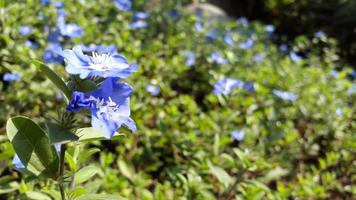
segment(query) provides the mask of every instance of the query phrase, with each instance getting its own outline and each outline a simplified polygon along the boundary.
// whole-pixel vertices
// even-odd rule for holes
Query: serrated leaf
[[[48,66],[41,62],[37,60],[33,60],[32,62],[47,78],[51,80],[54,85],[63,93],[67,100],[71,99],[71,91],[60,77],[51,69]]]
[[[81,169],[77,172],[76,172],[74,180],[75,184],[79,184],[84,182],[88,180],[98,173],[100,172],[100,168],[99,168],[95,166],[87,166]]]
[[[59,158],[56,150],[54,146],[50,144],[50,141],[45,131],[34,122],[28,118],[21,116],[10,118],[7,122],[6,128],[8,137],[12,144],[17,155],[28,171],[36,175],[43,175],[48,177],[55,178],[57,175],[59,163]]]

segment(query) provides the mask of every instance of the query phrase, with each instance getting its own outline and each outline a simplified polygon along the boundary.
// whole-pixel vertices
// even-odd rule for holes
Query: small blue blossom
[[[132,5],[132,1],[130,0],[114,0],[114,5],[119,9],[124,11],[128,11],[131,10]]]
[[[317,32],[313,35],[317,38],[321,38],[326,36],[326,35],[323,31],[319,31]]]
[[[231,34],[227,33],[224,35],[224,41],[227,45],[232,46],[236,43],[235,42],[232,37]]]
[[[168,16],[172,18],[172,19],[176,19],[180,17],[180,14],[177,10],[173,9],[168,12]]]
[[[147,84],[146,87],[146,91],[148,92],[153,96],[157,96],[159,94],[160,90],[160,88],[156,85],[151,84]]]
[[[354,78],[356,78],[356,70],[354,70],[351,72],[351,76]]]
[[[88,53],[89,52],[94,52],[103,53],[112,54],[117,53],[117,49],[114,44],[110,45],[100,45],[92,44],[88,46],[82,45],[81,46],[81,47],[83,51],[84,52]]]
[[[258,63],[262,61],[265,60],[265,56],[261,54],[257,54],[259,55],[254,56],[254,60],[257,64]]]
[[[228,63],[226,59],[222,57],[220,53],[218,52],[214,52],[211,54],[211,58],[213,62],[217,64],[224,65]]]
[[[254,41],[252,39],[249,39],[245,42],[241,42],[240,44],[240,48],[242,49],[246,49],[244,50],[249,49],[254,45]]]
[[[147,12],[137,12],[135,13],[134,14],[134,20],[140,20],[138,19],[142,20],[146,19],[151,15]]]
[[[118,78],[107,78],[101,85],[98,89],[86,94],[81,92],[74,92],[72,97],[67,108],[70,111],[77,111],[80,109],[88,109],[91,113],[91,124],[93,128],[100,130],[104,132],[106,138],[112,138],[117,130],[123,125],[133,131],[136,131],[136,126],[134,121],[130,118],[130,114],[129,97],[132,92],[132,88],[127,84],[118,82]]]
[[[34,42],[30,40],[26,40],[24,44],[26,44],[24,45],[30,48],[34,49],[38,48],[38,45]]]
[[[214,30],[210,32],[205,36],[205,38],[208,42],[212,42],[216,39],[218,35],[218,31],[216,30]]]
[[[148,26],[148,22],[147,24],[146,20],[149,16],[149,13],[147,12],[136,12],[133,17],[133,19],[130,25],[132,29],[143,29],[147,27]]]
[[[248,82],[244,84],[243,87],[244,89],[250,92],[254,92],[255,91],[255,87],[253,82]]]
[[[243,17],[239,17],[241,18],[237,19],[236,23],[237,21],[237,23],[243,25],[241,26],[247,27],[249,23],[247,19],[248,18]]]
[[[336,113],[336,115],[341,116],[343,113],[343,109],[341,108],[337,108]]]
[[[25,167],[23,163],[21,161],[17,154],[15,154],[15,156],[13,158],[12,162],[13,164],[16,169],[24,169]]]
[[[16,73],[5,73],[3,76],[3,80],[7,82],[13,82],[19,80],[21,78],[20,74]]]
[[[93,52],[93,56],[84,55],[80,45],[79,45],[70,50],[65,50],[59,53],[63,57],[65,58],[66,64],[66,69],[68,73],[75,75],[79,75],[83,79],[89,77],[93,77],[97,76],[105,78],[110,77],[114,77],[125,78],[129,76],[132,72],[137,70],[137,65],[129,65],[125,57],[118,53],[108,54],[104,53],[100,54]]]
[[[195,13],[196,17],[197,17],[197,21],[195,25],[195,27],[197,31],[198,32],[202,32],[203,30],[203,22],[202,15],[202,11],[201,9],[197,9]]]
[[[29,26],[20,26],[19,29],[20,34],[24,36],[25,36],[29,35],[33,33],[33,28]]]
[[[67,14],[64,8],[58,8],[57,11],[58,16],[61,17],[65,17]]]
[[[273,90],[273,94],[274,94],[280,98],[284,100],[293,101],[297,100],[297,96],[294,94],[289,92],[277,90]]]
[[[50,4],[50,0],[41,0],[41,4],[45,6],[48,6]]]
[[[191,66],[195,65],[195,53],[190,51],[188,53],[187,51],[185,64],[190,67],[193,67]]]
[[[244,140],[245,135],[243,130],[236,130],[231,133],[231,138],[236,141],[240,142]]]
[[[65,5],[65,3],[60,1],[55,1],[54,4],[56,8],[63,8]]]
[[[267,25],[266,24],[265,29],[268,33],[273,33],[275,31],[275,27],[272,25]]]
[[[281,44],[279,47],[280,51],[285,52],[289,51],[288,50],[288,46],[285,44]]]
[[[51,32],[48,36],[48,38],[47,38],[49,42],[54,43],[60,43],[61,38],[61,34],[59,30],[57,28],[56,30]]]
[[[333,69],[330,73],[331,76],[335,78],[337,78],[339,74],[338,71],[334,70]]]
[[[59,53],[57,52],[61,52],[62,48],[61,48],[60,44],[56,43],[54,44],[50,44],[45,50],[43,56],[44,61],[47,63],[61,63],[63,62],[63,58],[57,54]]]
[[[240,80],[238,80],[227,78],[228,79],[224,79],[218,82],[214,85],[213,93],[217,96],[218,95],[225,94],[223,95],[228,95],[234,90],[232,89],[238,88],[242,88],[244,84],[244,82]]]
[[[291,53],[289,54],[291,59],[293,60],[291,61],[297,62],[301,61],[303,58],[296,53],[292,51],[293,52],[289,52]]]
[[[58,20],[58,24],[57,26],[60,31],[61,35],[73,38],[74,37],[80,37],[83,33],[83,31],[81,27],[76,24],[72,23],[68,24],[65,24],[64,19],[64,17],[59,17]]]

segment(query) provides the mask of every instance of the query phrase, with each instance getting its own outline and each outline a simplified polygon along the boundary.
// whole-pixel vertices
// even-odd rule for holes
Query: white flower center
[[[108,64],[111,62],[112,58],[112,56],[108,54],[100,54],[93,52],[92,57],[92,62],[88,64],[90,65],[89,67],[98,71],[104,71],[108,70],[109,66]]]
[[[96,113],[98,117],[108,120],[114,120],[118,117],[118,113],[117,111],[119,107],[120,106],[113,102],[110,96],[108,101],[104,101],[103,99],[96,99],[96,106],[98,109],[97,113]]]

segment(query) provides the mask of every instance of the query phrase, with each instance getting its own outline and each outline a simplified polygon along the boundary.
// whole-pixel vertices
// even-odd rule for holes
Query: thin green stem
[[[61,195],[61,199],[64,200],[66,200],[65,191],[63,183],[64,183],[63,178],[64,170],[65,156],[65,152],[67,148],[65,144],[62,144],[60,150],[60,161],[59,172],[60,180],[59,187]]]

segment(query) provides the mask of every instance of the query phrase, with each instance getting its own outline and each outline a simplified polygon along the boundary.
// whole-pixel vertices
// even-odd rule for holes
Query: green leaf
[[[62,91],[65,96],[67,100],[71,99],[71,91],[60,77],[51,69],[43,63],[37,60],[33,60],[32,63],[37,67],[38,67],[41,72],[49,78],[56,87]]]
[[[214,166],[210,163],[208,163],[210,169],[210,173],[216,177],[219,181],[219,182],[223,184],[226,188],[233,183],[234,180],[233,179],[225,170],[219,167],[215,166]]]
[[[44,130],[40,128],[37,124],[28,118],[21,116],[8,119],[6,127],[7,135],[13,146],[15,151],[19,157],[21,161],[25,166],[28,171],[36,175],[43,175],[48,177],[55,178],[57,175],[59,163],[59,159],[58,155],[54,146],[50,144],[50,140]]]
[[[134,174],[134,173],[131,167],[127,165],[127,163],[126,162],[122,160],[118,160],[117,163],[119,167],[120,171],[126,178],[131,179],[133,178]]]
[[[100,168],[99,168],[95,166],[86,166],[78,171],[75,175],[75,176],[74,180],[75,184],[79,184],[84,182],[88,180],[101,171]]]
[[[92,194],[87,194],[89,195],[85,195],[78,198],[77,200],[125,200],[127,199],[119,196],[113,195],[108,195]]]
[[[50,122],[46,122],[47,130],[48,128],[49,138],[52,144],[53,143],[65,143],[71,141],[76,141],[80,138],[68,130],[66,130],[59,126],[58,124]]]
[[[123,135],[122,134],[116,133],[114,137],[110,139],[104,137],[105,135],[105,133],[99,130],[95,129],[91,127],[86,127],[88,128],[82,128],[77,130],[75,134],[78,136],[79,136],[79,141],[83,142],[101,140],[114,140],[119,138]]]
[[[81,79],[77,76],[73,79],[75,80],[76,90],[79,91],[87,93],[92,91],[96,89],[97,87],[95,83],[95,82],[89,80],[85,80]]]
[[[30,192],[26,192],[25,194],[29,199],[34,200],[51,200],[51,198],[45,194],[38,192],[32,191],[28,191]]]

